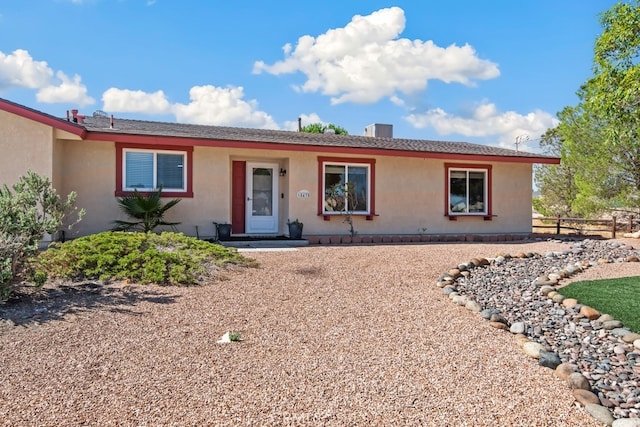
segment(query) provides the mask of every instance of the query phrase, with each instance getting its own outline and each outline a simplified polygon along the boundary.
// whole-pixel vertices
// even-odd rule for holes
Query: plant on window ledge
[[[339,183],[332,186],[327,191],[325,199],[325,205],[328,210],[344,213],[344,217],[343,222],[347,224],[351,237],[355,236],[357,232],[354,227],[353,218],[354,207],[358,206],[358,200],[355,183],[349,182],[345,183]]]
[[[181,201],[181,199],[173,199],[164,204],[160,201],[161,197],[162,186],[156,190],[147,194],[142,194],[136,190],[131,194],[118,199],[118,203],[122,211],[136,221],[115,220],[113,230],[116,231],[135,231],[152,232],[156,227],[163,226],[169,226],[173,231],[180,222],[168,222],[164,220],[164,216],[167,211]]]

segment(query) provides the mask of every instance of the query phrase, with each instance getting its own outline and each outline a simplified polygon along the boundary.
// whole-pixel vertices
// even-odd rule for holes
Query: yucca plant
[[[118,199],[118,203],[122,211],[135,221],[114,220],[113,231],[135,231],[152,232],[156,227],[163,226],[168,226],[175,230],[175,226],[180,222],[168,222],[163,219],[166,212],[180,202],[181,199],[173,199],[164,204],[161,201],[161,194],[162,188],[159,188],[153,192],[142,194],[136,190],[131,194]]]

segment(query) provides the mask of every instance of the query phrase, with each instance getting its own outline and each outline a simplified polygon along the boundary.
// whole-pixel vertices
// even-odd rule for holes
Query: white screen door
[[[246,233],[278,233],[278,174],[279,168],[278,164],[264,163],[253,163],[247,162],[247,172]]]

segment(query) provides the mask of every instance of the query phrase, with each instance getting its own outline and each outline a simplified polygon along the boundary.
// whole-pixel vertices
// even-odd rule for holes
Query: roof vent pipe
[[[70,121],[70,114],[69,110],[66,110],[66,120],[69,121]]]
[[[112,113],[110,120],[110,128],[113,129],[114,127],[114,117]]]

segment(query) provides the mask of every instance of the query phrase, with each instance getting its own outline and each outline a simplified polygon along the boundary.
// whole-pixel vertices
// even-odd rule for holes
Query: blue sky
[[[298,116],[304,124],[319,122],[339,124],[354,135],[363,135],[365,126],[374,123],[393,124],[395,137],[470,142],[513,148],[516,137],[530,138],[520,149],[538,151],[537,140],[546,129],[556,124],[556,114],[565,106],[577,104],[576,92],[591,74],[594,41],[601,31],[597,15],[617,3],[603,0],[523,0],[463,1],[278,1],[248,0],[243,2],[191,0],[0,0],[0,97],[61,117],[74,107],[89,115],[98,109],[122,118],[296,130]]]

